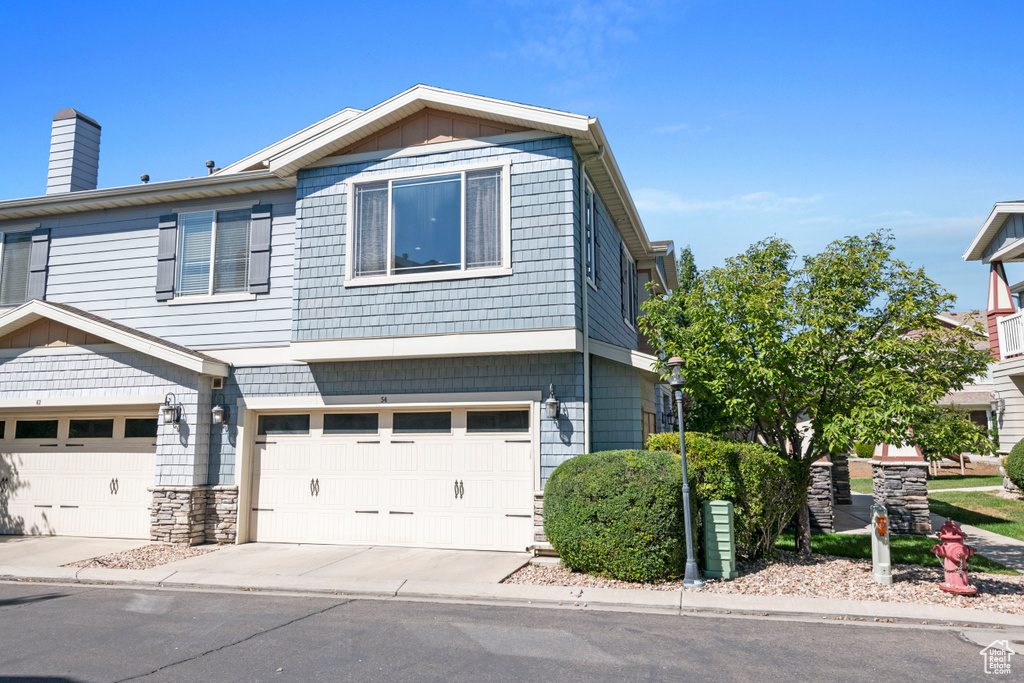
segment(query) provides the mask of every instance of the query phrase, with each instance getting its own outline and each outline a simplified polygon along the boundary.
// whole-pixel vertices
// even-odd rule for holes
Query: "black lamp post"
[[[680,444],[682,475],[682,488],[684,512],[684,521],[686,540],[686,560],[683,587],[691,589],[700,589],[704,586],[694,555],[690,498],[690,489],[688,480],[683,408],[682,403],[682,389],[685,383],[681,373],[682,359],[678,357],[673,357],[666,363],[671,371],[669,382],[675,394],[680,438]]]

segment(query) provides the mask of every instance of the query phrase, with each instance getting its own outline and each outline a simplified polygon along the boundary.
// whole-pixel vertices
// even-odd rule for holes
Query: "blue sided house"
[[[420,85],[364,111],[347,108],[239,161],[196,178],[96,189],[101,125],[72,108],[54,117],[46,195],[0,201],[0,533],[148,538],[174,542],[299,542],[522,551],[543,541],[539,513],[545,479],[564,460],[589,451],[640,447],[646,435],[672,423],[667,391],[652,368],[655,351],[636,327],[642,298],[677,286],[673,244],[649,240],[598,119]]]

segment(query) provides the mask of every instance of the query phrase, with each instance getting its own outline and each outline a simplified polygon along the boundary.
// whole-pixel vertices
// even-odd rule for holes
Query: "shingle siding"
[[[641,384],[637,369],[593,355],[591,369],[591,409],[592,451],[642,448]]]
[[[562,416],[557,424],[545,417],[541,425],[541,476],[544,481],[559,463],[583,452],[583,414],[582,357],[578,354],[560,353],[479,357],[453,357],[433,359],[401,359],[386,361],[341,362],[234,368],[223,389],[226,404],[234,406],[239,398],[290,396],[400,395],[405,394],[526,391],[540,391],[546,399],[549,385],[553,383],[562,407]],[[210,453],[210,484],[230,484],[235,480],[236,426],[213,426]]]
[[[294,234],[294,196],[291,192],[251,197],[252,203],[273,203],[273,213],[270,292],[253,300],[173,306],[155,300],[157,260],[157,224],[159,216],[174,211],[176,207],[171,205],[88,213],[42,221],[42,226],[52,228],[46,294],[48,300],[69,304],[144,332],[196,349],[227,348],[267,345],[286,345],[290,339],[292,299],[292,249]],[[246,198],[231,197],[190,204],[189,209],[216,209],[229,201],[233,207]]]
[[[163,395],[172,391],[184,409],[181,426],[159,424],[155,484],[160,485],[186,486],[205,483],[207,476],[207,453],[210,429],[210,379],[138,352],[87,353],[44,355],[24,355],[12,358],[0,358],[0,399],[44,399],[40,412],[61,412],[60,408],[46,408],[53,399],[76,397],[137,396],[150,394]],[[152,414],[156,417],[158,407],[154,404]]]
[[[572,148],[569,138],[559,137],[507,145],[304,170],[299,173],[293,339],[298,341],[581,327],[580,284],[574,277],[573,262],[577,247],[574,231]],[[347,228],[347,180],[357,174],[392,174],[398,171],[435,171],[448,166],[488,160],[511,162],[511,276],[345,288],[345,232]]]

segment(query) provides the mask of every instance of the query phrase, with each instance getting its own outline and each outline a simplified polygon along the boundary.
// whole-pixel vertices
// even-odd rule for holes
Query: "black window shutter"
[[[38,228],[33,231],[31,242],[31,247],[29,263],[29,271],[26,292],[26,301],[35,299],[44,300],[45,296],[50,240],[50,230],[45,228]]]
[[[600,254],[601,249],[600,238],[600,233],[597,212],[597,202],[595,198],[594,203],[592,217],[593,215],[594,245],[593,265],[595,285],[600,289],[601,281]]]
[[[621,313],[624,319],[627,317],[627,310],[628,284],[626,276],[627,264],[624,245],[620,245],[620,260],[621,308]]]
[[[157,266],[156,297],[157,301],[166,301],[173,298],[175,286],[175,262],[177,243],[177,213],[160,216],[158,226],[158,233],[159,239],[158,243]]]
[[[267,204],[253,206],[252,211],[250,229],[250,256],[248,292],[258,294],[264,294],[269,292],[270,271],[270,257],[272,222],[272,205]]]

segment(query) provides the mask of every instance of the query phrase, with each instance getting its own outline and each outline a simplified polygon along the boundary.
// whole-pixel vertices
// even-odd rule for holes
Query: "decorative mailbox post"
[[[944,591],[960,595],[973,595],[977,593],[977,588],[970,584],[966,568],[966,560],[977,553],[973,547],[965,545],[963,541],[967,539],[967,534],[963,532],[959,524],[951,519],[947,519],[940,529],[937,535],[941,543],[932,548],[931,552],[944,560],[945,581],[938,586]]]
[[[871,506],[872,518],[872,540],[871,538],[873,579],[876,583],[891,585],[892,581],[891,568],[891,556],[889,540],[888,514],[885,506],[877,503]]]

